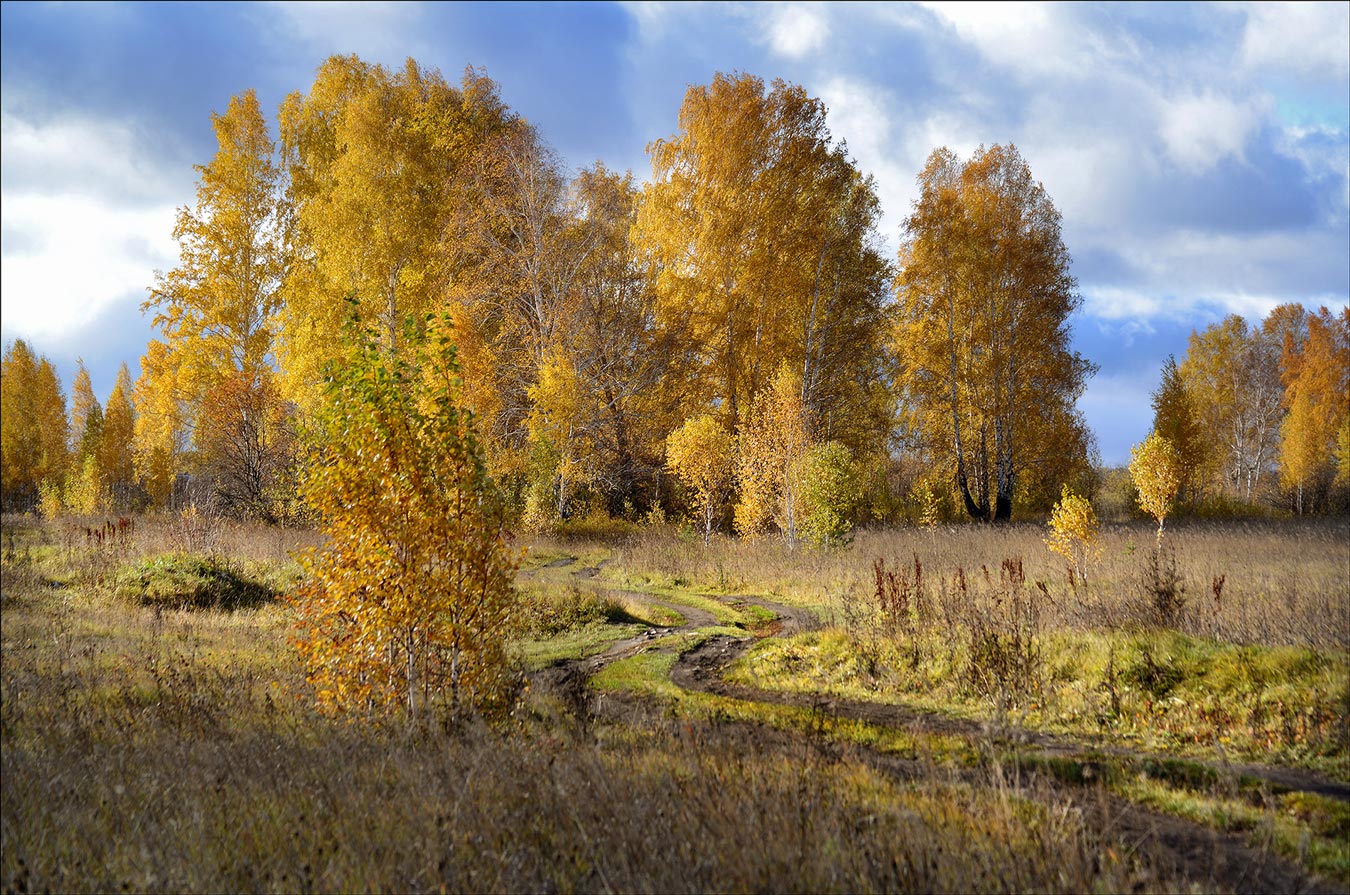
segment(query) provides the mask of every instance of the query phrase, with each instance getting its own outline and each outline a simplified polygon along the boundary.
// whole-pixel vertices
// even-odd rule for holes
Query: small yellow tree
[[[1073,564],[1079,578],[1086,584],[1088,564],[1100,556],[1099,524],[1091,503],[1085,498],[1074,493],[1064,484],[1060,500],[1053,509],[1049,522],[1050,535],[1044,539],[1047,547],[1053,552],[1062,556]]]
[[[805,516],[803,475],[805,458],[811,447],[801,392],[801,379],[786,362],[780,368],[771,385],[756,396],[750,420],[738,436],[738,481],[741,493],[735,512],[736,529],[744,536],[753,538],[772,522],[779,530],[790,550],[795,549],[801,533],[799,527]]]
[[[703,518],[703,537],[705,546],[709,543],[711,532],[717,517],[726,499],[732,480],[733,441],[731,436],[717,420],[707,413],[687,420],[667,438],[667,467],[694,493],[698,508]]]
[[[506,646],[516,605],[512,581],[518,559],[505,547],[502,503],[487,470],[472,414],[461,408],[458,368],[447,321],[438,322],[421,341],[411,329],[400,350],[415,357],[390,357],[373,333],[363,333],[349,363],[332,367],[326,383],[301,484],[301,496],[321,518],[326,544],[302,560],[307,578],[292,600],[299,614],[297,645],[320,705],[341,710],[405,707],[410,716],[437,704],[486,710],[505,708],[514,693]]]
[[[859,500],[858,469],[849,449],[840,442],[831,440],[813,445],[800,462],[799,478],[802,484],[802,502],[806,514],[799,528],[808,541],[819,546],[836,546],[848,543],[852,534],[854,512]]]
[[[1157,539],[1160,545],[1163,537],[1165,521],[1177,492],[1180,480],[1180,460],[1176,451],[1168,439],[1154,432],[1143,442],[1132,449],[1129,470],[1138,494],[1137,499],[1141,508],[1158,521]]]

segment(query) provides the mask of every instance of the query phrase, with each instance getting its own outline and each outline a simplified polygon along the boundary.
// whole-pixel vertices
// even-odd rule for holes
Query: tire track
[[[1147,854],[1151,866],[1176,872],[1200,884],[1237,892],[1275,892],[1344,893],[1344,887],[1310,874],[1266,848],[1257,848],[1242,833],[1225,833],[1135,804],[1100,785],[1090,788],[1068,784],[1045,772],[986,766],[957,772],[974,785],[1015,784],[1031,775],[1085,814],[1083,819],[1104,836]],[[840,717],[922,734],[946,734],[1012,748],[1015,756],[1076,760],[1089,767],[1103,756],[1144,761],[1164,758],[1117,747],[1096,746],[1033,731],[1005,728],[898,705],[866,702],[813,693],[773,691],[727,681],[723,672],[749,649],[753,639],[749,634],[743,639],[719,634],[680,654],[671,669],[671,681],[683,689],[757,703],[813,708]],[[616,642],[599,655],[558,664],[535,675],[536,681],[560,693],[586,721],[597,712],[623,720],[633,714],[632,697],[596,699],[588,680],[611,662],[632,656],[674,635],[717,624],[714,616],[705,610],[663,600],[642,590],[612,588],[626,597],[680,613],[684,622],[676,626],[649,629],[641,635]],[[1221,766],[1197,761],[1225,779],[1237,775],[1251,776],[1280,790],[1310,792],[1350,803],[1350,786],[1304,770],[1247,764]],[[819,627],[819,620],[804,609],[753,596],[736,598],[774,613],[778,620],[761,633],[765,636],[783,636]],[[922,779],[933,770],[921,762],[854,745],[850,750],[866,763],[908,782]],[[733,722],[760,730],[762,725]]]

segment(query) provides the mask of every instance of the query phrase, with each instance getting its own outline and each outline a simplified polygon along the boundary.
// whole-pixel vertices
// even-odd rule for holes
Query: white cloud
[[[772,48],[781,55],[791,58],[800,58],[821,48],[829,34],[829,24],[822,8],[814,4],[788,4],[775,7],[769,14],[769,41]]]
[[[361,2],[281,2],[270,7],[296,36],[324,54],[354,54],[395,67],[411,56],[420,59],[434,55],[434,48],[424,40],[426,35],[420,28],[423,12],[422,4],[411,2],[389,3]]]
[[[4,196],[3,213],[5,231],[23,233],[31,242],[22,253],[7,254],[0,269],[0,304],[6,340],[20,335],[43,341],[62,339],[94,319],[101,311],[130,294],[142,297],[153,280],[153,269],[171,267],[176,258],[176,245],[172,237],[176,209],[171,205],[125,209],[88,196]]]
[[[1350,31],[1350,6],[1343,2],[1311,3],[1253,3],[1249,9],[1241,47],[1241,59],[1249,67],[1289,71],[1319,79],[1343,81],[1350,69],[1350,55],[1347,51],[1347,35]]]
[[[99,194],[133,202],[158,202],[181,191],[184,181],[177,171],[172,172],[152,150],[163,150],[124,122],[81,117],[69,117],[37,124],[4,110],[0,112],[0,153],[4,158],[3,180],[7,203],[17,194]]]
[[[65,117],[38,124],[6,111],[0,112],[0,146],[4,156],[3,195],[0,205],[4,257],[0,272],[0,305],[6,339],[22,336],[48,341],[66,338],[114,303],[144,296],[156,269],[171,266],[177,255],[172,235],[177,205],[191,201],[193,172],[189,166],[165,162],[162,138],[158,145],[128,122],[102,120],[92,117]]]
[[[1010,68],[1020,76],[1042,75],[1046,73],[1075,71],[1081,67],[1083,47],[1078,46],[1081,36],[1064,26],[1053,6],[1036,3],[976,2],[933,2],[922,4],[955,30],[960,37],[973,45],[992,63]]]
[[[1088,316],[1110,321],[1162,319],[1176,321],[1239,314],[1250,320],[1263,318],[1274,307],[1287,301],[1302,301],[1305,305],[1345,303],[1345,296],[1311,286],[1294,287],[1282,271],[1303,265],[1308,257],[1324,256],[1334,266],[1337,252],[1345,252],[1339,234],[1328,232],[1271,232],[1256,234],[1227,234],[1196,231],[1163,231],[1144,235],[1122,236],[1112,245],[1139,274],[1133,284],[1123,287],[1083,286],[1084,308]]]
[[[905,144],[897,142],[896,130],[892,125],[893,97],[876,85],[835,76],[818,87],[818,94],[827,107],[827,121],[833,138],[847,142],[849,151],[862,171],[875,177],[883,218],[880,225],[888,254],[898,247],[899,230],[917,192],[914,180],[922,162],[907,157]]]
[[[1169,156],[1181,167],[1192,173],[1202,172],[1225,157],[1242,158],[1247,141],[1258,129],[1269,108],[1269,102],[1256,98],[1241,101],[1222,96],[1212,91],[1191,93],[1160,102],[1159,119],[1159,132]]]

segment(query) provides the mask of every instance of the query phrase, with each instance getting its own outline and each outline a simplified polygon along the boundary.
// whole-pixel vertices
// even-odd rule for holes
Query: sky
[[[1350,299],[1350,4],[673,3],[421,4],[417,3],[105,4],[5,2],[0,11],[0,339],[23,338],[55,364],[68,393],[80,357],[104,401],[123,361],[134,376],[153,325],[140,309],[155,272],[175,266],[174,210],[195,201],[196,171],[216,150],[210,119],[237,93],[254,87],[271,123],[284,96],[307,89],[327,56],[351,53],[396,68],[410,57],[456,81],[466,65],[485,69],[512,108],[532,121],[573,170],[596,162],[648,179],[647,143],[674,134],[683,93],[721,71],[797,83],[825,103],[829,128],[877,184],[886,252],[896,251],[927,155],[942,145],[967,158],[979,145],[1014,143],[1061,213],[1064,236],[1083,301],[1073,321],[1074,347],[1100,367],[1079,403],[1108,465],[1123,463],[1152,426],[1150,398],[1167,355],[1183,356],[1190,334],[1237,312],[1253,323],[1282,301],[1340,308]]]

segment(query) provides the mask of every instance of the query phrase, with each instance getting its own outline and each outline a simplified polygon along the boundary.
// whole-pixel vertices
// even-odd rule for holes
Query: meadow
[[[276,598],[300,578],[295,554],[316,542],[308,530],[238,525],[191,514],[130,519],[126,526],[5,516],[0,542],[3,636],[0,683],[0,877],[6,891],[436,891],[1030,891],[1342,891],[1350,879],[1350,538],[1346,519],[1176,524],[1159,556],[1147,525],[1110,525],[1085,582],[1045,549],[1039,525],[861,531],[845,549],[788,551],[777,543],[715,539],[709,547],[671,527],[578,526],[528,538],[518,581],[522,609],[514,638],[522,698],[507,720],[336,717],[316,711],[291,646],[291,610]]]

